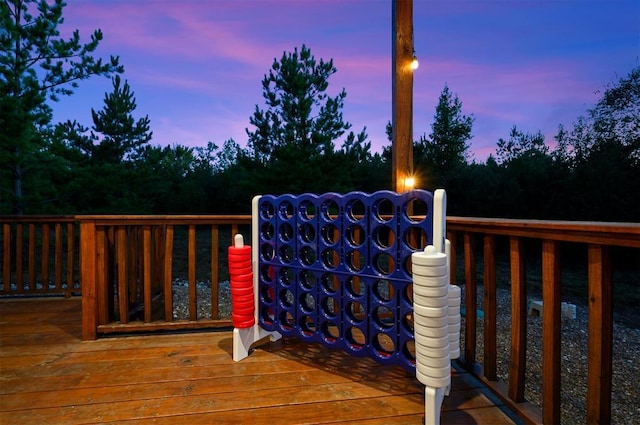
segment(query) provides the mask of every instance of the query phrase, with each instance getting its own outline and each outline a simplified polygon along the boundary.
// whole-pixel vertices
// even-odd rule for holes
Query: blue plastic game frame
[[[389,191],[381,191],[370,194],[355,192],[344,194],[263,195],[257,201],[258,218],[254,248],[258,250],[257,319],[261,329],[346,351],[352,355],[370,357],[383,364],[399,365],[411,371],[415,371],[411,263],[411,254],[434,242],[434,198],[432,193],[424,190],[414,190],[400,194]]]

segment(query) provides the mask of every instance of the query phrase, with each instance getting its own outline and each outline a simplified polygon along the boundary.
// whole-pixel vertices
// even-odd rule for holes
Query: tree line
[[[338,71],[331,60],[317,60],[305,44],[275,60],[262,81],[263,101],[250,116],[245,148],[230,138],[220,146],[212,141],[202,147],[154,145],[149,116],[136,118],[136,98],[116,55],[106,62],[93,57],[103,35],[97,29],[88,43],[82,44],[77,30],[69,40],[60,39],[58,27],[63,18],[64,1],[5,0],[0,7],[0,165],[0,214],[100,214],[249,213],[252,196],[261,193],[280,193],[372,191],[391,188],[391,142],[380,152],[373,152],[365,128],[355,131],[342,115],[346,89],[331,97],[327,92],[330,77]],[[626,75],[606,86],[598,102],[568,128],[559,125],[552,150],[541,133],[529,133],[513,127],[507,137],[496,142],[496,153],[480,164],[470,154],[474,117],[463,112],[461,100],[445,85],[439,98],[430,132],[414,142],[414,166],[419,187],[430,190],[442,187],[448,191],[450,215],[573,220],[640,221],[640,67],[635,67]],[[90,77],[111,77],[112,85],[99,110],[92,109],[92,125],[88,128],[74,121],[53,124],[50,103],[71,94],[79,82]],[[392,131],[390,122],[386,127],[389,138]]]

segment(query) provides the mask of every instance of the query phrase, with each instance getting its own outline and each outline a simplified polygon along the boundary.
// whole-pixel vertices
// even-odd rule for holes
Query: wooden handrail
[[[466,314],[464,355],[461,363],[474,372],[510,406],[519,412],[528,423],[559,423],[561,418],[561,368],[561,309],[560,242],[571,242],[586,245],[588,250],[588,334],[587,423],[609,423],[611,418],[612,358],[613,335],[612,274],[609,246],[640,248],[640,224],[525,220],[487,218],[447,217],[448,239],[452,242],[451,275],[455,282],[457,242],[461,234],[464,259],[465,307],[467,312],[475,312],[478,306],[476,277],[474,241],[478,236],[483,239],[484,365],[476,364],[476,342],[477,321],[475,313]],[[543,357],[542,412],[526,401],[524,395],[526,363],[527,316],[526,277],[524,239],[541,240],[543,309],[542,318]],[[496,376],[496,272],[495,239],[498,235],[508,237],[511,274],[511,335],[509,381],[508,387]]]
[[[74,268],[77,263],[78,250],[75,229],[76,224],[73,216],[0,216],[2,242],[0,246],[2,250],[1,276],[3,284],[0,290],[0,296],[59,295],[70,296],[75,293],[80,293],[78,273]]]
[[[221,227],[230,244],[240,225],[251,226],[251,215],[200,216],[196,215],[154,216],[128,215],[90,216],[84,215],[75,217],[80,222],[82,249],[81,279],[87,296],[83,298],[83,339],[94,339],[101,333],[145,332],[161,330],[192,329],[231,326],[230,318],[221,319],[218,307],[218,284],[220,268],[226,258],[219,255],[219,251],[227,248],[220,243]],[[173,269],[176,256],[175,247],[176,231],[183,228],[186,240],[186,276],[188,283],[188,319],[175,321],[173,317]],[[198,311],[197,270],[199,248],[196,236],[204,230],[209,231],[210,241],[209,269],[211,274],[211,318],[201,318]]]

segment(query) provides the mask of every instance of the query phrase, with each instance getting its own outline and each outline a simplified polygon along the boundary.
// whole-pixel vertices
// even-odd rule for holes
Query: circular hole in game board
[[[395,215],[394,204],[388,199],[383,198],[383,199],[378,200],[374,203],[373,207],[373,211],[375,216],[379,221],[386,222],[392,219]]]
[[[402,351],[404,356],[412,362],[415,362],[416,357],[415,346],[415,341],[413,340],[408,340],[404,345]]]
[[[382,249],[386,249],[392,247],[395,242],[395,233],[390,227],[386,226],[379,226],[374,229],[373,235],[373,239],[377,246]]]
[[[261,227],[261,235],[264,240],[270,240],[273,238],[274,234],[274,228],[273,224],[269,223],[263,223]]]
[[[335,225],[331,224],[327,224],[321,228],[321,232],[322,238],[325,243],[333,245],[333,244],[337,243],[340,237],[340,233],[338,229]]]
[[[289,245],[284,245],[280,247],[279,252],[279,257],[282,262],[287,264],[291,263],[294,259],[294,252],[293,248]]]
[[[363,219],[365,215],[366,211],[364,203],[360,199],[355,199],[348,202],[346,206],[346,211],[349,218],[353,221],[359,221]]]
[[[268,264],[263,264],[260,269],[261,280],[264,282],[272,282],[275,276],[274,271],[272,266]]]
[[[360,350],[365,346],[366,342],[366,337],[364,333],[360,328],[356,327],[351,327],[346,330],[345,336],[349,344],[350,348],[356,350]]]
[[[375,308],[373,312],[373,319],[378,325],[381,329],[388,329],[392,327],[394,323],[395,319],[394,313],[388,308],[384,306],[380,306]]]
[[[410,284],[406,286],[405,293],[404,293],[406,301],[412,304],[413,302],[413,283],[410,283]]]
[[[351,250],[346,255],[346,262],[348,266],[352,271],[359,272],[363,270],[366,265],[366,260],[365,256],[361,254],[358,250]]]
[[[285,242],[288,242],[292,240],[294,235],[294,230],[290,223],[282,223],[279,227],[279,231],[280,239]]]
[[[412,261],[411,256],[407,256],[405,259],[403,266],[404,271],[407,275],[408,276],[412,276]]]
[[[414,329],[414,323],[413,312],[407,312],[402,319],[402,325],[408,333],[415,334]]]
[[[382,333],[377,333],[373,340],[373,345],[375,349],[377,354],[381,357],[390,357],[395,351],[395,345],[392,338],[387,335],[388,334]]]
[[[263,218],[268,220],[273,218],[275,214],[275,210],[274,205],[268,202],[262,202],[260,208],[260,213]]]
[[[339,306],[338,302],[335,298],[331,297],[326,297],[322,302],[322,310],[326,316],[326,317],[331,318],[336,317],[337,313],[339,310]]]
[[[281,268],[278,274],[279,275],[280,283],[285,286],[288,286],[292,284],[295,278],[294,273],[288,268],[286,267],[282,267],[284,268]]]
[[[322,262],[325,267],[333,269],[338,266],[339,262],[339,255],[337,250],[328,248],[324,250],[321,255]]]
[[[282,311],[280,315],[280,320],[281,326],[287,329],[292,329],[295,323],[293,316],[290,312],[286,311]]]
[[[395,269],[395,262],[392,256],[388,253],[382,252],[377,255],[374,260],[374,266],[377,271],[382,274],[387,275],[391,274]]]
[[[274,249],[272,245],[266,243],[261,245],[260,252],[263,259],[263,260],[268,261],[272,261],[274,257]]]
[[[403,211],[407,219],[415,223],[422,222],[426,217],[428,213],[428,206],[425,200],[418,198],[411,198],[408,202],[404,204]]]
[[[287,201],[283,201],[278,207],[279,213],[282,219],[288,220],[292,218],[294,213],[294,208],[291,202]]]
[[[315,301],[316,301],[312,294],[307,292],[303,294],[300,298],[300,308],[306,313],[312,313],[315,309]]]
[[[352,301],[347,304],[347,313],[351,320],[355,323],[359,323],[363,321],[366,317],[366,312],[364,308],[360,303],[356,301]]]
[[[315,231],[315,227],[308,223],[304,223],[299,226],[299,229],[298,231],[301,242],[310,243],[315,241],[316,232]]]
[[[327,294],[334,294],[340,290],[340,281],[337,275],[332,273],[324,273],[321,277],[322,286]]]
[[[321,207],[321,211],[324,218],[329,221],[333,221],[337,219],[339,215],[339,207],[336,201],[332,200],[327,200],[322,203]]]
[[[299,277],[300,283],[305,289],[311,289],[315,286],[316,282],[316,277],[314,273],[308,270],[304,270],[300,273]]]
[[[355,297],[359,297],[365,294],[366,290],[366,286],[361,280],[358,276],[349,276],[346,282],[348,291],[351,295]]]
[[[272,287],[267,285],[262,285],[260,289],[260,295],[261,299],[264,303],[268,303],[268,304],[273,302],[273,292],[274,292]]]
[[[348,242],[355,247],[360,247],[364,243],[366,236],[364,229],[359,225],[350,225],[346,230],[346,234]]]
[[[275,314],[273,308],[267,306],[263,306],[260,311],[260,313],[263,323],[269,324],[273,324],[273,323],[275,319]]]
[[[314,249],[310,246],[305,246],[300,250],[299,254],[299,258],[302,263],[306,266],[309,266],[316,262],[316,254]]]
[[[331,322],[324,322],[321,328],[324,340],[328,342],[334,342],[340,337],[339,328],[338,326]]]
[[[316,331],[316,325],[314,320],[312,316],[305,315],[300,318],[299,323],[301,329],[303,333],[307,335],[311,335],[315,333]]]
[[[421,249],[427,245],[427,238],[426,231],[422,228],[418,226],[412,226],[406,230],[404,236],[404,240],[405,244],[413,250],[417,250]]]
[[[380,279],[375,282],[374,288],[374,292],[377,298],[381,301],[386,302],[392,300],[395,296],[395,290],[391,282],[385,279]]]
[[[298,207],[298,211],[300,216],[303,220],[311,220],[315,217],[316,211],[316,207],[311,201],[307,200],[305,200],[300,203]]]
[[[287,307],[288,308],[293,306],[294,300],[294,296],[292,292],[288,289],[287,289],[280,292],[280,302],[283,307]]]

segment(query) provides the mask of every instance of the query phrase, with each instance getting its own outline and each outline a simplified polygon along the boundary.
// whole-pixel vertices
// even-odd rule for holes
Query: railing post
[[[589,244],[588,249],[589,314],[588,319],[588,334],[589,340],[587,386],[587,423],[607,424],[611,422],[612,357],[612,312],[612,273],[608,246]]]
[[[514,402],[524,402],[526,360],[527,324],[527,316],[526,305],[527,301],[526,290],[526,272],[522,239],[515,237],[510,237],[511,308],[511,322],[512,326],[511,339],[511,353],[508,395]]]
[[[497,380],[497,347],[496,326],[497,322],[496,291],[496,261],[495,254],[496,246],[495,236],[491,235],[485,235],[483,239],[483,289],[484,311],[484,376],[489,380],[493,381]]]
[[[97,317],[96,294],[96,227],[94,221],[82,221],[80,224],[80,278],[82,290],[82,336],[83,340],[95,340],[97,336]]]
[[[542,278],[543,306],[542,310],[543,364],[543,377],[542,382],[543,402],[542,409],[544,424],[555,424],[560,423],[561,366],[561,326],[560,269],[559,246],[557,241],[551,240],[543,240],[542,247]]]

